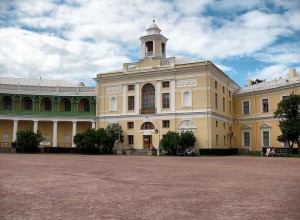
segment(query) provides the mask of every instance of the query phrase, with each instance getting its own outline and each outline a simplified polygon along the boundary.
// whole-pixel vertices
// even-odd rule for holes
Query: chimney
[[[246,83],[247,88],[248,87],[252,85],[252,80],[250,79],[248,79]]]
[[[290,69],[289,72],[289,78],[293,78],[298,76],[297,75],[296,69]]]

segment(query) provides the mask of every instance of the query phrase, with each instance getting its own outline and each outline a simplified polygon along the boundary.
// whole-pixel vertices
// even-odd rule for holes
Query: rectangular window
[[[45,100],[45,111],[51,111],[52,109],[52,104],[51,100]]]
[[[90,105],[89,101],[85,101],[84,104],[84,112],[90,112]]]
[[[162,95],[162,99],[163,103],[161,104],[163,104],[163,108],[170,108],[170,102],[169,93],[163,93]]]
[[[5,98],[4,101],[4,110],[11,110],[11,99],[9,98]]]
[[[129,112],[130,110],[134,110],[134,96],[128,96],[128,108]]]
[[[269,112],[269,100],[267,99],[262,99],[262,107],[263,113],[268,112]]]
[[[165,128],[169,128],[170,126],[170,121],[168,120],[163,120],[162,123],[162,127]]]
[[[225,87],[223,85],[223,94],[225,94]]]
[[[134,122],[127,122],[127,129],[134,129]]]
[[[223,129],[226,129],[226,125],[227,124],[223,123]]]
[[[229,101],[229,113],[231,116],[231,101]]]
[[[231,97],[231,91],[229,91],[229,97]]]
[[[248,115],[250,113],[249,109],[250,105],[250,102],[248,101],[244,101],[243,104],[243,113],[244,115]]]
[[[225,112],[225,98],[223,98],[223,112]]]
[[[269,139],[269,131],[264,131],[263,134],[263,146],[270,146]]]
[[[169,86],[169,81],[163,81],[162,84],[163,89],[164,88],[168,88]]]
[[[127,86],[129,92],[130,91],[134,91],[134,85],[132,84]]]
[[[217,81],[215,81],[215,88],[216,90],[218,86],[217,85]]]
[[[218,95],[219,94],[215,93],[215,108],[218,109]]]
[[[243,133],[244,137],[244,147],[250,147],[250,132],[245,132]]]
[[[282,100],[286,100],[289,99],[290,96],[288,95],[284,96],[282,96]]]
[[[226,136],[225,135],[223,136],[224,146],[226,146]]]
[[[218,127],[218,121],[216,121],[216,127]]]
[[[68,99],[67,102],[66,100],[64,104],[65,104],[64,108],[65,106],[65,111],[71,111],[71,103]]]
[[[32,100],[29,98],[25,98],[25,110],[27,110],[31,111],[32,109]]]
[[[134,137],[135,136],[131,135],[126,136],[128,137],[128,144],[133,145],[134,143]]]

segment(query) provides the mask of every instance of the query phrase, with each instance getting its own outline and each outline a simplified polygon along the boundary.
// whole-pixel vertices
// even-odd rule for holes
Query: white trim
[[[273,145],[271,143],[271,132],[269,128],[262,128],[261,131],[261,146],[264,146],[264,141],[263,143],[264,139],[263,134],[265,132],[269,132],[269,138],[268,143],[269,141],[269,146]]]
[[[242,146],[246,148],[250,148],[251,150],[251,135],[252,137],[251,130],[250,129],[246,129],[242,131]],[[249,134],[249,146],[245,146],[245,132],[248,132]]]
[[[175,79],[172,79],[170,82],[170,104],[171,112],[175,112],[175,104],[176,100],[175,95],[176,97],[175,84]]]
[[[262,97],[260,102],[261,104],[260,103],[261,107],[261,113],[270,113],[270,102],[269,97]],[[268,111],[266,112],[263,111],[263,100],[266,99],[268,100]]]
[[[118,100],[116,96],[113,96],[109,97],[109,111],[112,112],[117,112],[118,106]],[[112,102],[113,98],[114,100],[116,101]]]
[[[182,103],[181,107],[190,107],[194,106],[192,104],[192,90],[185,90],[181,92],[181,97],[182,101],[181,105]],[[185,93],[188,93],[188,100],[184,99],[186,98],[184,96]],[[186,102],[185,104],[185,101],[186,100],[187,104]],[[186,104],[188,105],[185,105]]]
[[[162,105],[161,107],[162,102],[161,95],[161,81],[159,80],[157,80],[156,85],[156,92],[155,90],[156,96],[156,105],[157,113],[160,113],[161,111]]]
[[[250,115],[251,113],[251,104],[250,100],[245,100],[243,101],[242,102],[242,115]],[[244,114],[244,102],[249,102],[249,113],[248,114]]]

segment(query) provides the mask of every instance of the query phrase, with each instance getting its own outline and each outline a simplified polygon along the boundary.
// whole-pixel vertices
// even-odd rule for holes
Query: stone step
[[[148,149],[135,149],[133,153],[130,155],[132,155],[147,156],[148,154]]]

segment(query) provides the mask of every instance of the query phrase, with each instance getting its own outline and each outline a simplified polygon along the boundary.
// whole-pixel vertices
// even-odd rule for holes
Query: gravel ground
[[[272,157],[274,158],[238,156],[218,157],[178,157],[134,156],[105,156],[54,154],[0,154],[0,219],[12,220],[17,219],[129,219],[262,219],[300,219],[300,159],[296,158]]]

